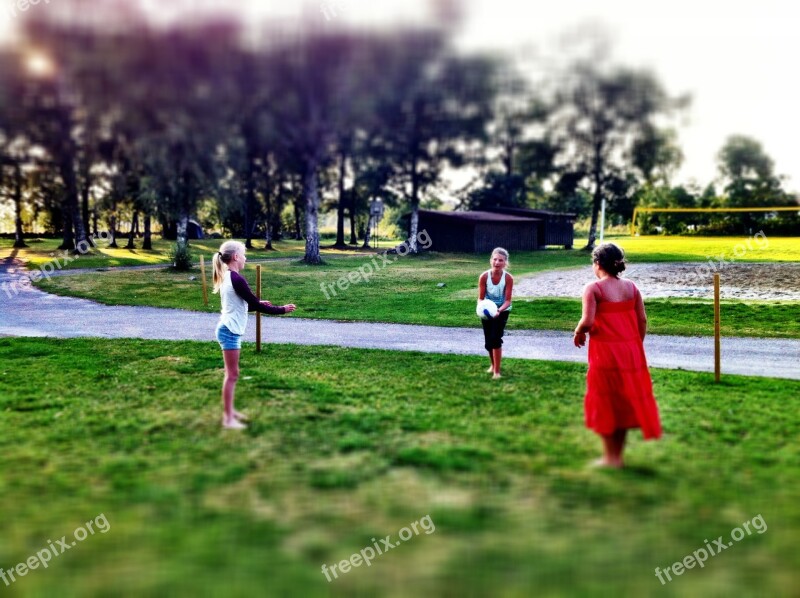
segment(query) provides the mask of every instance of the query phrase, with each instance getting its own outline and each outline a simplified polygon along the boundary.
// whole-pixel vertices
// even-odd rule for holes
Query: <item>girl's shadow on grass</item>
[[[643,478],[652,478],[654,479],[660,477],[659,472],[656,468],[648,465],[627,465],[620,471],[624,474],[630,477]]]

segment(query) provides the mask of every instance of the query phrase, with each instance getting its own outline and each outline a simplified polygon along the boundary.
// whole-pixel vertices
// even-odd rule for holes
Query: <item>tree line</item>
[[[719,152],[722,190],[673,187],[669,181],[683,159],[674,129],[660,125],[689,107],[689,97],[672,97],[651,72],[576,62],[551,85],[534,86],[508,59],[487,54],[465,55],[453,51],[451,29],[445,22],[386,33],[313,27],[298,36],[267,25],[261,40],[254,44],[235,21],[214,20],[181,27],[155,27],[139,14],[122,14],[126,26],[80,26],[42,17],[25,23],[24,44],[0,50],[0,198],[14,204],[16,244],[24,244],[24,220],[43,218],[63,236],[62,249],[73,249],[106,226],[114,246],[122,218],[129,216],[128,247],[140,233],[146,250],[151,247],[153,223],[185,245],[189,219],[203,208],[229,233],[269,249],[277,235],[292,234],[305,239],[305,262],[320,263],[319,213],[336,210],[336,247],[345,248],[361,239],[369,243],[368,203],[374,197],[410,213],[408,236],[414,252],[420,205],[434,204],[447,186],[451,169],[468,168],[476,175],[466,187],[455,191],[462,208],[479,209],[494,206],[526,206],[573,212],[590,219],[589,248],[594,245],[601,202],[606,199],[613,219],[629,220],[634,206],[717,206],[796,205],[798,199],[785,191],[769,157],[755,140],[734,135]],[[686,229],[685,220],[652,216],[645,226],[665,226],[671,233]],[[723,216],[724,229],[763,215]],[[289,209],[296,230],[286,231],[282,216]],[[797,213],[784,213],[782,222],[797,228]]]

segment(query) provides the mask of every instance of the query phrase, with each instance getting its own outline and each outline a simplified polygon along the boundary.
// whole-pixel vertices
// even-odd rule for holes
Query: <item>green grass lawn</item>
[[[632,237],[625,235],[610,235],[605,238],[622,246],[631,258],[641,262],[678,261],[705,261],[709,258],[715,258],[724,253],[730,258],[740,243],[747,249],[747,239],[743,237],[672,237],[656,236]],[[136,240],[137,249],[123,249],[128,239],[120,237],[117,241],[121,248],[109,249],[102,240],[99,247],[62,266],[66,269],[110,267],[139,265],[170,264],[169,251],[174,243],[154,237],[152,251],[141,250],[141,239]],[[63,252],[56,249],[61,241],[57,239],[27,239],[28,248],[15,251],[12,247],[13,239],[0,238],[0,260],[11,255],[27,262],[30,269],[38,268],[63,256]],[[749,242],[750,248],[738,261],[800,261],[800,238],[777,237],[756,243],[754,239]],[[262,240],[256,240],[254,249],[250,250],[250,258],[255,260],[282,257],[302,257],[304,253],[304,241],[287,240],[274,243],[276,251],[264,251]],[[202,254],[208,262],[223,240],[216,239],[190,240],[196,262]],[[332,243],[332,239],[324,239],[322,254],[329,257],[341,255],[341,251],[324,249]],[[524,258],[520,264],[517,254],[512,257],[515,269],[526,264]],[[576,238],[575,248],[585,245],[585,239]],[[385,239],[380,246],[384,249],[390,245]],[[483,261],[488,263],[488,256],[483,256]]]
[[[88,539],[4,589],[17,596],[648,596],[793,596],[800,582],[797,536],[800,531],[800,382],[727,376],[716,386],[709,374],[653,370],[665,433],[662,441],[646,443],[634,432],[625,471],[592,470],[585,465],[599,453],[600,441],[582,426],[585,365],[507,359],[504,380],[490,381],[482,358],[328,348],[269,345],[261,356],[245,345],[237,406],[253,416],[252,427],[240,434],[219,428],[222,360],[214,343],[88,340],[0,339],[0,445],[3,457],[0,479],[0,566],[7,570],[102,513],[111,528]],[[322,563],[332,565],[428,514],[436,527],[328,584],[321,572]],[[760,514],[768,526],[662,587],[654,574]]]
[[[651,236],[633,237],[626,235],[612,235],[605,239],[621,246],[629,256],[635,256],[637,261],[657,262],[666,261],[705,261],[710,258],[715,259],[724,253],[728,259],[736,256],[736,261],[753,262],[771,262],[800,261],[800,237],[787,237],[749,238],[742,236],[708,237],[698,236]],[[742,249],[736,249],[740,244]]]
[[[431,253],[413,257],[401,257],[389,264],[368,256],[344,256],[317,267],[309,267],[296,260],[263,263],[264,296],[274,303],[297,303],[299,317],[453,326],[475,326],[474,299],[477,295],[477,277],[487,266],[488,256]],[[219,298],[212,295],[208,307],[203,305],[199,271],[178,273],[165,271],[115,272],[54,278],[40,283],[41,288],[50,292],[93,299],[108,304],[142,305],[212,311],[219,311]],[[800,337],[800,301],[723,301],[722,334],[729,336]],[[647,302],[651,332],[660,334],[713,335],[713,306],[710,300],[655,299]],[[576,299],[516,299],[508,329],[573,329],[580,317],[580,300]],[[519,253],[511,255],[512,271],[517,276],[551,269],[584,265],[589,259],[584,251],[553,250]],[[669,258],[678,261],[695,259],[694,239],[683,239],[683,253],[676,251],[679,246],[673,238],[663,239],[666,249],[650,238],[620,238],[620,244],[633,243],[628,249],[629,260],[639,262]],[[779,261],[792,258],[800,262],[800,239],[770,239],[770,256]],[[376,262],[380,266],[368,281],[356,284],[344,291],[335,286],[338,279]],[[735,246],[736,239],[700,239],[704,252]],[[255,287],[255,268],[251,265],[245,273]],[[760,260],[768,261],[767,256],[753,252]]]

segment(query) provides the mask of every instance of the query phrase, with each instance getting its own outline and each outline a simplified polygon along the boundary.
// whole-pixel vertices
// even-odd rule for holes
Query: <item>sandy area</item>
[[[716,270],[720,274],[721,296],[727,299],[785,300],[800,300],[800,263],[727,263]],[[695,263],[672,262],[629,264],[622,276],[636,282],[644,298],[713,298],[713,270],[710,263]],[[591,266],[563,269],[515,279],[514,295],[521,297],[580,297],[583,286],[588,282],[595,280]]]

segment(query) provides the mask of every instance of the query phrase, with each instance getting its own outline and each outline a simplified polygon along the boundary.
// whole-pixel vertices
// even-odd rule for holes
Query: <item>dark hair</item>
[[[616,276],[626,269],[624,253],[622,249],[613,243],[603,243],[595,248],[592,253],[592,258],[593,262],[598,264],[604,271],[611,275]]]

